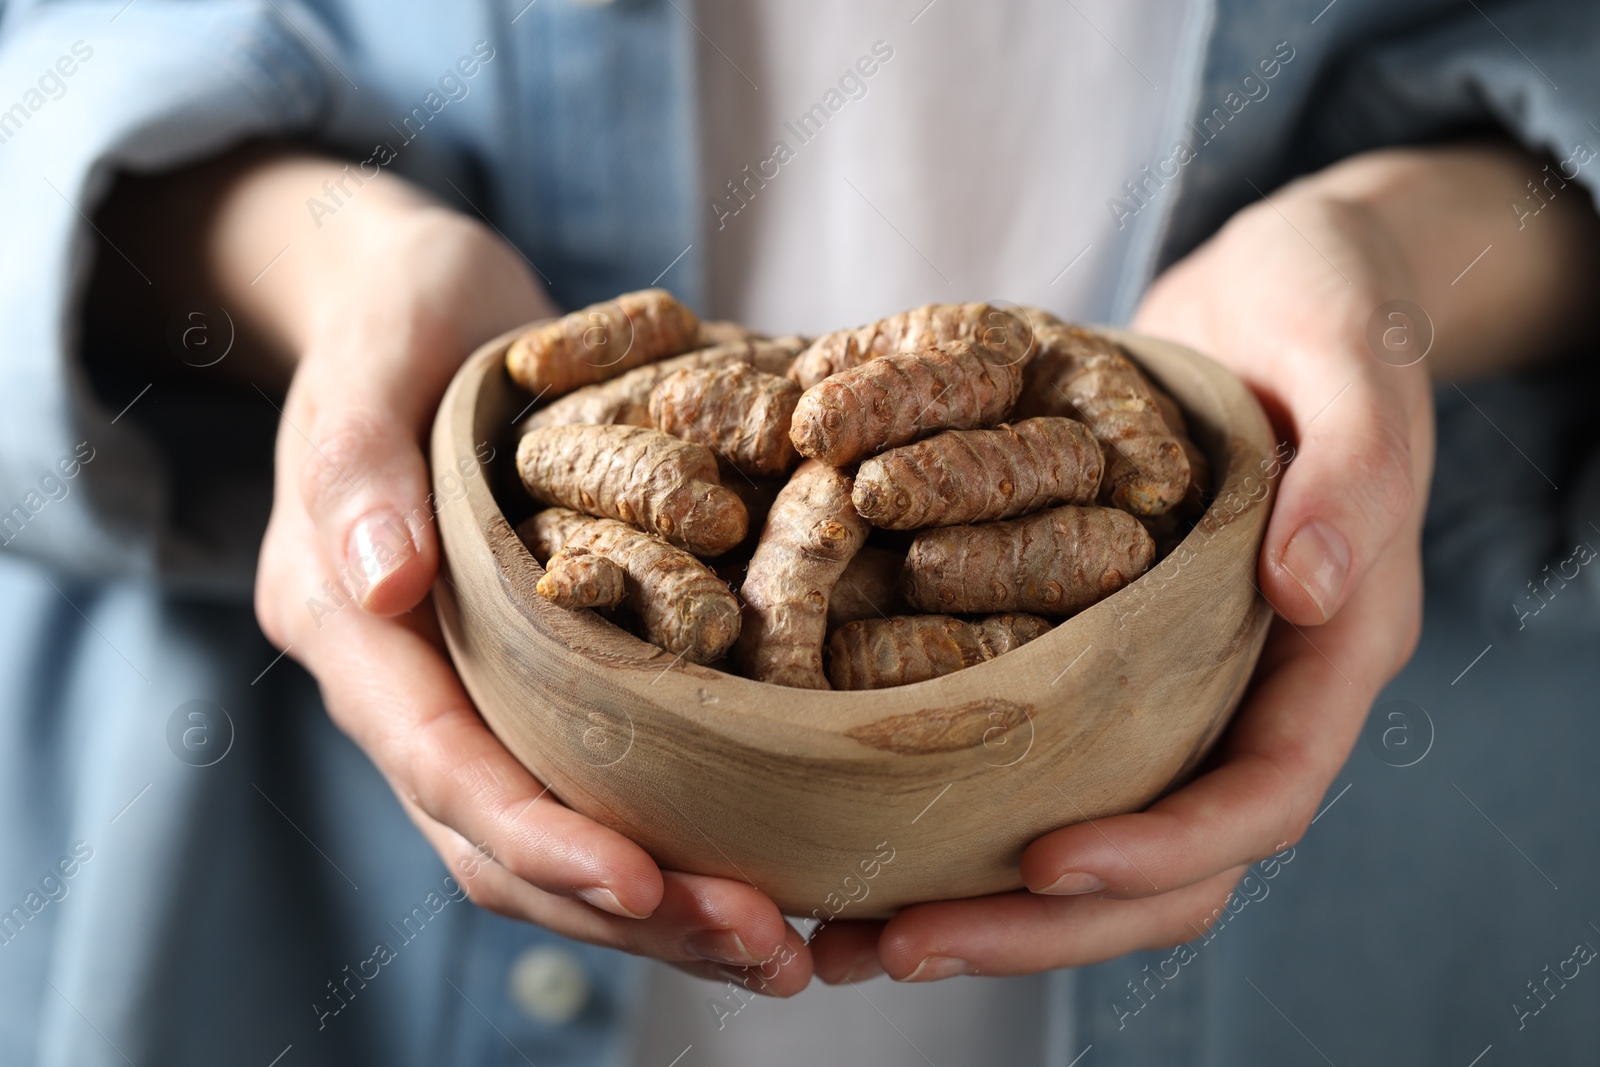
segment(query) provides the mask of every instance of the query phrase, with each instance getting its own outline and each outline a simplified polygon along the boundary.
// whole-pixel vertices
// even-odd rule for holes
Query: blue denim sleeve
[[[96,261],[121,255],[89,221],[119,171],[156,172],[216,154],[248,138],[299,133],[314,128],[334,106],[329,74],[337,49],[294,2],[111,0],[0,7],[0,203],[5,204],[5,255],[0,257],[0,545],[85,575],[155,575],[190,566],[237,584],[248,579],[259,529],[240,530],[236,538],[184,546],[171,521],[173,486],[158,449],[120,410],[139,396],[96,397],[80,359],[83,294]]]
[[[1326,161],[1383,145],[1412,144],[1475,130],[1500,129],[1530,149],[1553,157],[1547,171],[1528,175],[1535,188],[1508,191],[1523,198],[1522,212],[1536,212],[1541,202],[1575,181],[1600,204],[1600,77],[1595,58],[1600,47],[1600,5],[1543,0],[1485,3],[1451,9],[1449,14],[1390,38],[1362,43],[1339,67],[1317,102],[1310,128],[1314,153]]]

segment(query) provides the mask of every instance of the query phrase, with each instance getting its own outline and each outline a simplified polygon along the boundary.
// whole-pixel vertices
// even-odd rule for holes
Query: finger
[[[505,917],[532,922],[577,940],[671,962],[737,967],[757,967],[783,953],[790,931],[772,901],[743,882],[665,871],[660,905],[652,915],[640,919],[621,917],[527,883],[497,861],[485,859],[481,850],[455,831],[428,816],[415,804],[405,803],[406,810],[476,904]]]
[[[1293,384],[1280,390],[1298,443],[1293,458],[1284,471],[1263,545],[1258,573],[1263,592],[1281,614],[1300,626],[1320,625],[1336,614],[1396,537],[1411,526],[1427,486],[1419,483],[1428,462],[1418,453],[1427,451],[1427,406],[1418,389],[1400,379],[1410,372],[1380,364],[1365,355],[1340,359],[1309,353],[1302,358],[1285,357],[1293,365]]]
[[[425,594],[437,572],[438,552],[432,521],[427,470],[419,444],[421,413],[413,399],[400,399],[391,384],[378,376],[404,367],[378,370],[366,360],[307,358],[285,403],[286,447],[281,452],[299,499],[314,524],[316,542],[337,585],[365,611],[386,616],[411,609]]]
[[[899,981],[930,981],[962,975],[1004,976],[1034,973],[1053,968],[1083,966],[1141,950],[1174,946],[1200,937],[1224,912],[1230,891],[1244,870],[1240,868],[1218,874],[1191,887],[1145,900],[1130,901],[1091,897],[1051,898],[1022,893],[918,905],[907,909],[888,922],[879,941],[879,955],[887,974]]]
[[[771,898],[747,882],[672,871],[662,873],[667,887],[659,913],[661,923],[694,930],[684,946],[687,954],[679,960],[701,960],[762,969],[761,974],[777,975],[776,959],[787,965],[800,953],[790,941],[797,937]],[[646,941],[633,943],[629,950],[636,952],[650,944]],[[804,952],[806,978],[810,972],[809,952]]]
[[[1254,684],[1230,730],[1217,767],[1139,813],[1077,823],[1039,838],[1024,851],[1020,870],[1025,884],[1036,893],[1056,895],[1103,894],[1124,897],[1150,896],[1202,881],[1221,871],[1267,857],[1300,838],[1353,743],[1376,691],[1402,664],[1415,640],[1421,580],[1412,548],[1397,543],[1335,621],[1308,633],[1277,621]]]
[[[804,938],[794,929],[788,927],[784,942],[770,958],[757,965],[742,967],[717,965],[713,963],[674,963],[678,968],[692,975],[712,981],[730,983],[736,987],[731,996],[743,1001],[748,993],[785,999],[800,992],[808,985],[813,972],[813,961]],[[724,999],[724,1011],[734,1012],[738,1010],[736,1001]]]
[[[431,604],[425,603],[408,617],[380,621],[350,610],[330,617],[316,639],[307,641],[307,662],[322,684],[325,701],[336,723],[368,754],[399,795],[409,799],[428,815],[486,849],[518,878],[553,893],[576,897],[622,916],[650,915],[661,903],[661,875],[647,853],[624,836],[560,805],[487,729],[440,650]]]
[[[827,984],[840,984],[865,981],[884,972],[878,954],[878,941],[885,924],[881,922],[843,921],[827,923],[816,931],[810,942],[816,976]]]

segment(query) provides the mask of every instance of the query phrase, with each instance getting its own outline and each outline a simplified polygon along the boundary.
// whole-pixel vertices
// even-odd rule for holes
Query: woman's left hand
[[[1374,307],[1410,286],[1388,234],[1372,211],[1293,186],[1267,203],[1243,210],[1219,234],[1156,281],[1136,317],[1134,329],[1184,342],[1227,365],[1254,389],[1296,451],[1283,473],[1259,562],[1258,585],[1279,613],[1246,700],[1202,774],[1142,812],[1069,825],[1033,841],[1020,860],[1025,892],[912,906],[887,923],[841,923],[822,928],[812,944],[817,975],[827,981],[855,980],[883,971],[900,980],[923,981],[963,974],[1012,975],[1100,962],[1136,950],[1170,946],[1198,938],[1216,918],[1245,869],[1300,839],[1353,745],[1374,696],[1409,658],[1419,632],[1421,603],[1420,527],[1432,462],[1432,405],[1426,370],[1381,362],[1366,346],[1365,324]]]

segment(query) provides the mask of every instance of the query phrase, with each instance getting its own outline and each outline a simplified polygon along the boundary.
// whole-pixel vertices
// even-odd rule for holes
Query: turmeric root
[[[737,639],[741,620],[738,600],[727,586],[702,561],[652,535],[611,519],[591,519],[574,530],[560,552],[584,552],[606,558],[626,572],[624,607],[639,623],[644,638],[669,653],[703,665],[721,658]]]
[[[741,473],[753,476],[781,475],[794,465],[798,458],[789,436],[791,419],[802,390],[788,378],[763,373],[741,363],[726,367],[681,370],[665,378],[650,395],[649,412],[654,425],[663,432],[708,446]]]
[[[518,525],[514,531],[540,565],[546,565],[552,556],[560,549],[572,532],[591,518],[569,508],[554,507],[541,510]]]
[[[705,347],[764,339],[761,333],[736,322],[723,320],[700,320],[697,332],[697,345]]]
[[[1034,329],[1040,350],[1025,372],[1025,387],[1016,413],[1019,417],[1067,415],[1088,423],[1105,450],[1108,466],[1101,490],[1102,501],[1139,515],[1161,514],[1184,497],[1189,481],[1189,462],[1175,434],[1162,415],[1160,402],[1145,376],[1114,342],[1076,327],[1053,327],[1043,323]]]
[[[720,485],[714,454],[702,445],[683,441],[653,429],[630,426],[558,426],[530,431],[520,442],[515,463],[524,486],[539,501],[634,524],[694,553],[713,555],[738,544],[747,534],[747,514],[737,496]]]
[[[1209,458],[1189,437],[1180,435],[1179,441],[1188,460],[1190,471],[1190,484],[1177,510],[1188,520],[1197,521],[1207,509],[1212,488],[1212,472]]]
[[[1209,460],[1193,441],[1180,433],[1178,439],[1189,461],[1191,475],[1188,489],[1179,504],[1156,516],[1137,516],[1154,542],[1156,559],[1163,559],[1181,544],[1208,508],[1211,489],[1211,469]]]
[[[1101,481],[1103,456],[1088,427],[1071,419],[1042,416],[989,430],[950,430],[863,461],[854,481],[853,501],[859,513],[875,526],[899,530],[992,521],[1017,517],[1053,504],[1092,502]]]
[[[1070,615],[1099,601],[1143,574],[1154,557],[1152,539],[1134,516],[1116,509],[1067,505],[1013,521],[933,529],[919,534],[910,549],[903,578],[903,593],[912,607],[931,612],[1026,612],[1050,616]]]
[[[506,354],[507,371],[516,383],[535,395],[554,397],[595,382],[613,378],[634,367],[686,351],[697,343],[699,323],[695,314],[664,290],[650,289],[621,295],[612,301],[595,304],[529,330],[511,343]]]
[[[847,623],[863,619],[879,619],[905,613],[907,607],[900,592],[900,576],[905,558],[903,553],[871,546],[861,548],[848,563],[833,590],[828,607],[828,628],[834,629]]]
[[[515,531],[536,558],[549,560],[552,570],[564,567],[563,557],[603,559],[620,567],[623,575],[622,609],[638,622],[642,637],[664,650],[697,663],[709,663],[721,658],[736,639],[740,623],[738,599],[704,562],[656,537],[614,520],[593,518],[566,508],[548,508],[519,524]]]
[[[942,428],[968,429],[990,426],[1002,419],[1016,402],[1022,383],[1022,369],[1007,353],[962,340],[912,353],[887,355],[831,376],[804,392],[796,408],[790,435],[800,454],[838,467],[880,450],[904,444]]]
[[[555,552],[545,566],[546,572],[536,585],[536,591],[559,608],[575,609],[614,606],[622,601],[624,594],[624,572],[618,564],[607,558],[582,549],[563,549]]]
[[[1157,407],[1170,432],[1180,440],[1188,436],[1187,422],[1177,402],[1166,392],[1147,379],[1145,384],[1149,387]]]
[[[834,688],[841,690],[875,689],[910,684],[940,676],[993,659],[1049,632],[1052,624],[1041,617],[1023,614],[1005,614],[970,623],[944,615],[866,619],[850,623],[833,632],[828,644],[828,676]]]
[[[635,368],[616,378],[579,389],[538,410],[522,423],[521,432],[546,426],[581,424],[621,424],[651,426],[648,404],[651,393],[662,380],[680,370],[747,364],[762,372],[778,375],[784,374],[801,348],[801,338],[781,338],[774,340],[753,340],[724,343]]]
[[[1026,318],[1030,326],[1046,325],[1053,326],[1062,326],[1066,323],[1053,313],[1039,307],[1019,305],[1016,310],[1017,314]]]
[[[789,374],[803,388],[810,388],[827,377],[885,355],[918,350],[959,340],[975,342],[996,349],[1009,361],[1021,364],[1029,355],[1033,345],[1031,331],[1025,317],[986,302],[953,305],[929,304],[855,329],[836,331],[819,338],[798,357]]]
[[[868,525],[855,511],[850,498],[852,480],[847,473],[813,460],[800,465],[776,500],[748,569],[742,592],[746,609],[735,657],[749,677],[778,685],[817,689],[830,688],[821,661],[831,594],[844,569],[866,539]]]

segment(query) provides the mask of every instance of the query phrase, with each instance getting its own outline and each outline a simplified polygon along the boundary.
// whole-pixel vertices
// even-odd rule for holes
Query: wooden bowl
[[[548,605],[533,589],[542,572],[511,527],[534,508],[511,472],[514,423],[530,405],[503,370],[511,333],[480,348],[456,374],[435,420],[431,448],[443,566],[434,594],[448,647],[469,693],[494,733],[562,802],[641,843],[663,867],[749,881],[794,916],[880,919],[911,903],[1017,890],[1021,850],[1040,834],[1076,821],[1138,810],[1185,780],[1212,745],[1246,689],[1272,617],[1253,581],[1277,471],[1270,426],[1248,388],[1216,362],[1173,344],[1109,330],[1182,405],[1214,467],[1218,499],[1184,543],[1146,576],[1027,645],[984,664],[923,683],[878,691],[818,692],[777,687],[679,661],[589,611],[570,612]]]

